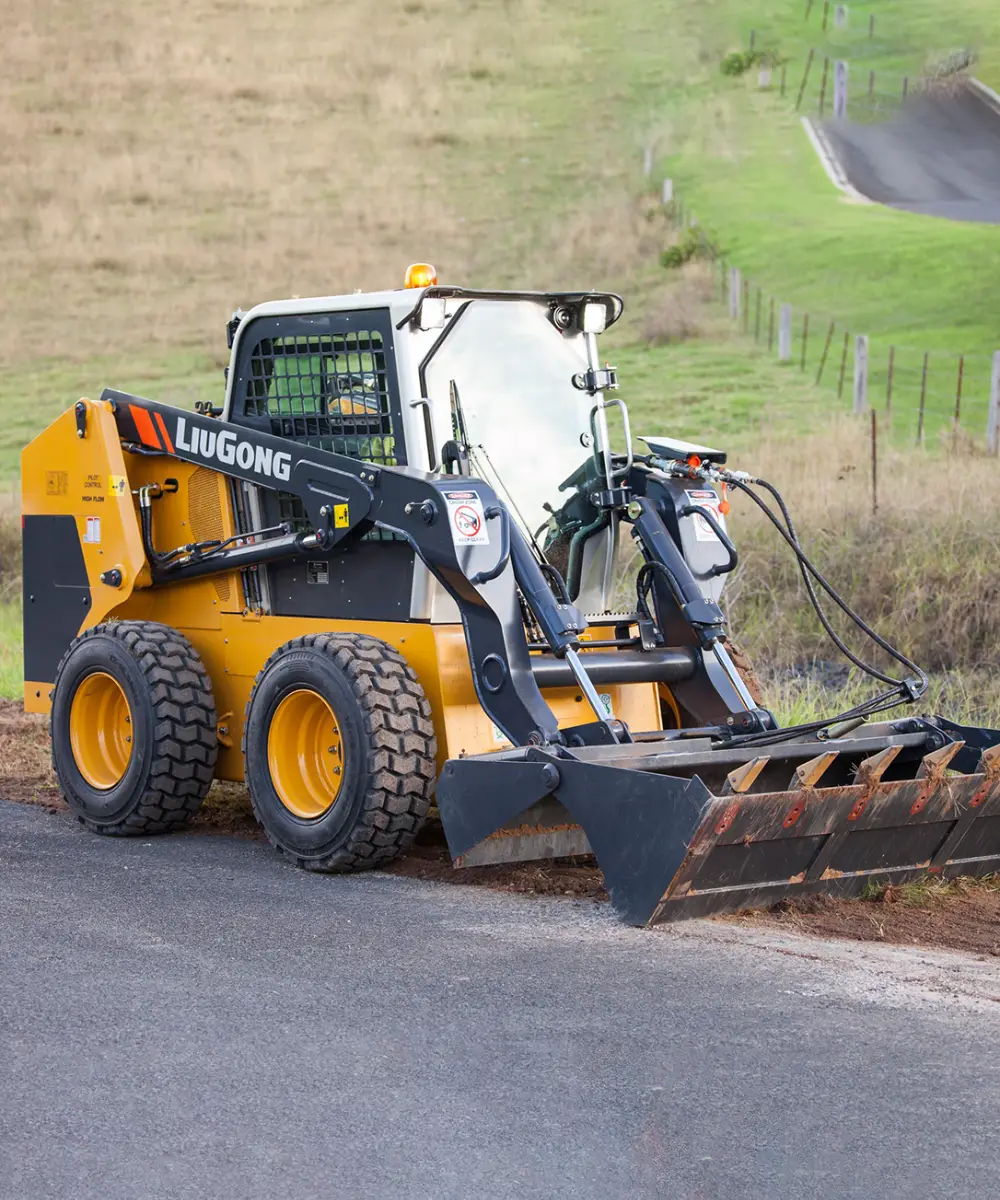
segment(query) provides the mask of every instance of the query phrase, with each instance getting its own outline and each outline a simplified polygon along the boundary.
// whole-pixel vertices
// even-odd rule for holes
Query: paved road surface
[[[919,96],[909,101],[888,121],[863,125],[847,121],[828,121],[822,126],[851,184],[870,199],[898,208],[957,220],[1000,223],[1000,112],[983,96],[970,89],[949,95]]]
[[[981,1197],[994,1191],[998,1172],[1000,974],[994,965],[948,955],[839,946],[701,922],[650,933],[618,927],[605,907],[518,897],[381,876],[329,879],[292,871],[260,844],[195,835],[126,843],[92,838],[65,817],[0,802],[0,1196],[5,1200],[172,1197],[297,1198],[689,1198]]]

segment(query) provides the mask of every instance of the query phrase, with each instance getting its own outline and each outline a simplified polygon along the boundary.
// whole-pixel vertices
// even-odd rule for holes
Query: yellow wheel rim
[[[130,707],[122,687],[109,673],[95,672],[85,677],[75,692],[70,709],[69,728],[72,751],[78,770],[89,785],[98,790],[109,790],[118,784],[124,776],[133,753],[133,730]]]
[[[329,703],[319,694],[309,689],[299,689],[288,694],[279,703],[271,719],[267,749],[270,776],[280,801],[294,815],[303,819],[315,819],[329,811],[336,801],[343,781],[344,759],[343,741],[337,720]]]

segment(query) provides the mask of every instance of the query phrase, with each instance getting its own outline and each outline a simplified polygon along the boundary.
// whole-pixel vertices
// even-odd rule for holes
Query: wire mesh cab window
[[[243,333],[233,406],[233,421],[283,437],[366,461],[387,465],[406,464],[390,321],[387,310],[369,310],[360,312],[257,318]]]

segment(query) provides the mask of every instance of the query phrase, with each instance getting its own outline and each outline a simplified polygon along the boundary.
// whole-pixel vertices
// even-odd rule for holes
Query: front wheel
[[[100,624],[74,640],[58,667],[53,693],[51,727],[53,766],[70,809],[90,831],[107,835],[143,835],[170,831],[188,822],[199,810],[213,778],[218,749],[216,714],[210,679],[195,649],[183,635],[165,625],[140,620]]]
[[[317,871],[346,871],[370,868],[389,861],[410,845],[428,813],[436,772],[436,744],[429,703],[412,669],[398,651],[378,639],[355,634],[320,634],[296,638],[278,649],[259,672],[248,705],[243,742],[246,777],[255,813],[272,844],[301,867]]]

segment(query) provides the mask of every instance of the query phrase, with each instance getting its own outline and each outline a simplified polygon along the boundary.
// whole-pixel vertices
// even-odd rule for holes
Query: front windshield
[[[615,536],[608,526],[579,541],[569,579],[571,535],[593,523],[596,514],[584,497],[592,488],[583,485],[596,474],[590,430],[591,395],[573,385],[573,377],[588,370],[584,336],[576,331],[563,333],[554,326],[545,305],[529,301],[474,300],[461,317],[427,367],[428,394],[436,399],[457,397],[468,440],[471,474],[487,481],[505,502],[513,518],[571,584],[570,592],[585,612],[598,613],[612,606],[621,611],[617,595],[602,597],[606,556]]]

